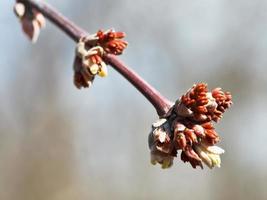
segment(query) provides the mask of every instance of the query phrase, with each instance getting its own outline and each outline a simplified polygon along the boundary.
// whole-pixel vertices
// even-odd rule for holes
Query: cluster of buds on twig
[[[77,43],[76,50],[76,55],[74,63],[74,83],[77,88],[85,87],[89,87],[92,83],[96,75],[103,77],[107,76],[107,68],[106,64],[103,59],[104,54],[107,53],[111,54],[118,55],[122,54],[124,49],[127,47],[127,42],[123,40],[125,33],[121,32],[116,32],[112,29],[105,32],[100,30],[96,34],[87,36],[80,39],[81,40]]]
[[[17,0],[14,6],[14,11],[16,15],[19,19],[21,23],[23,32],[27,35],[30,40],[34,43],[36,42],[38,38],[40,33],[40,29],[44,28],[45,26],[45,18],[42,13],[38,12],[37,10],[33,8],[28,4],[26,2]]]
[[[152,164],[160,163],[163,168],[167,168],[172,166],[174,157],[177,157],[177,151],[181,150],[181,160],[188,162],[195,168],[199,165],[202,169],[204,162],[209,168],[220,167],[221,162],[220,154],[225,153],[223,149],[214,145],[219,142],[219,137],[213,125],[213,121],[216,122],[221,119],[223,114],[232,104],[232,98],[230,92],[223,92],[220,87],[211,91],[213,92],[208,92],[207,85],[203,83],[200,83],[195,85],[175,103],[175,104],[168,115],[152,125],[152,130],[149,136],[149,145],[151,152],[151,160]]]

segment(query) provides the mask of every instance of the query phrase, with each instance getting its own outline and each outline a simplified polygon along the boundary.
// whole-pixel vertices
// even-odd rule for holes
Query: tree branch
[[[110,54],[106,54],[103,59],[108,63],[117,71],[122,75],[145,96],[154,107],[160,117],[162,117],[167,114],[173,103],[168,100],[163,96],[154,88],[150,85],[136,73],[122,62],[115,56]],[[20,1],[26,3],[39,11],[47,18],[76,42],[80,40],[79,39],[89,34],[87,32],[73,23],[51,6],[45,2],[33,0],[22,0]]]

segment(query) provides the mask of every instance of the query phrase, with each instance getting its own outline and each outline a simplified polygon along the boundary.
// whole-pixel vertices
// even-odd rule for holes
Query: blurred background
[[[267,92],[267,1],[257,0],[217,0],[172,0],[168,1],[118,0],[109,1],[101,0],[77,0],[73,1],[59,0],[46,0],[68,17],[92,34],[99,29],[115,28],[126,32],[129,46],[121,59],[135,70],[150,83],[167,97],[174,101],[194,83],[201,81],[207,82],[210,89],[219,86],[233,94],[234,105],[224,116],[223,120],[216,126],[222,138],[220,145],[227,151],[222,157],[222,167],[218,169],[193,170],[190,165],[176,159],[174,166],[167,170],[151,165],[147,140],[151,125],[157,118],[156,112],[147,100],[110,67],[108,78],[97,78],[90,89],[77,90],[72,83],[73,74],[72,67],[75,43],[63,33],[48,22],[37,43],[33,46],[23,34],[19,23],[12,10],[14,1],[0,1],[0,165],[0,200],[32,200],[143,199],[196,199],[200,200],[251,199],[267,199],[267,156],[266,135],[267,112],[266,102]]]

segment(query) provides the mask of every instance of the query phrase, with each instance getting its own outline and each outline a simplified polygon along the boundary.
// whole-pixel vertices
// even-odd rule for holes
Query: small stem
[[[106,54],[104,58],[107,63],[109,64],[122,75],[138,89],[151,103],[155,108],[156,109],[159,116],[163,116],[168,112],[172,105],[172,103],[163,96],[136,73],[131,69],[128,67],[121,61],[116,58],[116,56],[110,54]]]
[[[103,59],[108,63],[138,89],[151,103],[155,108],[159,116],[162,117],[167,114],[172,105],[172,103],[163,96],[154,88],[143,79],[139,75],[129,68],[114,55],[106,54]],[[20,0],[23,2],[27,3],[39,11],[53,23],[63,31],[75,41],[78,43],[79,39],[89,34],[87,32],[76,25],[56,10],[51,6],[46,3],[41,1],[31,0]]]

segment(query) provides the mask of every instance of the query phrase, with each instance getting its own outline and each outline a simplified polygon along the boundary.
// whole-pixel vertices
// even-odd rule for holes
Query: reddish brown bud
[[[232,103],[230,93],[224,92],[219,88],[214,89],[212,92],[208,92],[207,88],[207,84],[200,83],[195,85],[178,100],[176,102],[169,116],[164,120],[164,124],[172,127],[166,129],[169,131],[168,136],[168,140],[164,140],[164,143],[157,142],[157,148],[160,152],[167,153],[168,156],[174,156],[178,150],[182,150],[181,159],[185,162],[189,162],[195,169],[198,165],[203,169],[202,163],[205,163],[208,167],[212,168],[216,166],[220,168],[221,161],[220,156],[224,151],[224,150],[214,145],[219,141],[219,137],[212,124],[212,120],[216,122],[220,119],[227,108],[229,108]],[[173,148],[168,153],[163,149],[163,145],[170,146]]]
[[[113,54],[118,55],[122,54],[123,50],[127,47],[127,42],[123,40],[122,40],[125,36],[126,34],[122,32],[116,32],[113,30],[109,30],[106,32],[101,31],[103,30],[99,30],[96,35],[98,38],[98,44],[103,47],[106,52],[109,53]]]

